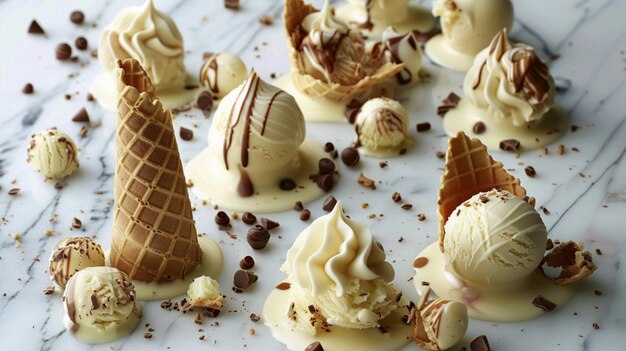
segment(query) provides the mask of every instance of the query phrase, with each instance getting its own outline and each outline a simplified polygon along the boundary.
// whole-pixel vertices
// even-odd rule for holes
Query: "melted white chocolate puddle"
[[[142,310],[141,304],[137,302],[137,313],[131,313],[128,318],[124,323],[104,329],[95,328],[85,324],[81,324],[76,331],[71,334],[80,341],[89,344],[100,344],[109,343],[123,338],[129,335],[137,326],[141,320]],[[64,323],[66,326],[72,323],[66,313],[64,315]]]
[[[357,5],[353,3],[348,3],[335,10],[335,15],[340,19],[348,24],[352,27],[356,27],[365,34],[373,36],[380,36],[385,29],[390,26],[394,27],[398,33],[406,33],[410,31],[417,30],[423,32],[430,30],[435,24],[435,19],[432,15],[429,9],[417,5],[409,4],[406,9],[407,13],[404,20],[399,22],[391,21],[387,20],[383,21],[378,20],[372,21],[372,29],[360,28],[359,25],[367,21],[367,15],[363,10],[363,5]]]
[[[502,140],[515,139],[520,142],[520,151],[528,151],[545,146],[557,140],[564,134],[568,127],[568,120],[566,112],[558,106],[552,107],[540,120],[529,126],[515,127],[510,120],[494,116],[486,111],[480,109],[473,104],[467,98],[463,98],[455,108],[449,110],[443,119],[443,128],[449,136],[455,136],[458,131],[462,131],[472,138],[478,138],[491,151],[501,151],[499,145]],[[473,128],[477,122],[483,122],[486,127],[485,133],[475,134]]]
[[[448,43],[443,35],[444,34],[438,34],[427,41],[424,48],[427,56],[435,63],[446,68],[458,71],[468,71],[472,65],[475,55],[469,55],[453,49]]]
[[[430,287],[440,298],[458,301],[466,304],[470,318],[494,322],[518,322],[533,319],[542,315],[547,312],[531,303],[538,294],[542,296],[556,304],[557,308],[565,304],[573,295],[576,289],[572,286],[558,286],[543,276],[539,270],[535,270],[523,284],[506,289],[489,287],[463,286],[461,280],[445,278],[452,273],[445,272],[443,255],[439,247],[439,243],[435,242],[422,251],[418,256],[428,258],[427,264],[420,268],[415,268],[416,272],[413,282],[419,294],[428,286],[421,284],[428,281]],[[455,282],[455,287],[451,282]]]
[[[290,74],[287,74],[280,77],[271,84],[285,91],[294,97],[299,107],[303,114],[305,121],[310,122],[321,122],[344,123],[348,122],[344,115],[346,107],[346,103],[328,99],[320,99],[312,97],[299,91],[293,84]]]
[[[405,307],[398,308],[382,321],[381,324],[389,327],[388,332],[382,333],[378,328],[362,329],[354,329],[331,326],[329,332],[319,332],[316,336],[297,330],[293,330],[291,322],[287,316],[291,302],[289,295],[289,290],[281,290],[274,287],[266,300],[263,309],[262,315],[264,323],[270,330],[274,338],[287,346],[289,350],[299,351],[304,350],[307,346],[316,341],[320,342],[325,351],[344,351],[348,350],[371,351],[396,351],[401,349],[410,342],[411,326],[404,323],[401,318],[408,313]]]

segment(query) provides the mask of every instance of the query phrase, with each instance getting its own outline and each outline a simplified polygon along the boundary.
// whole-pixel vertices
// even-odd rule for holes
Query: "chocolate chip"
[[[270,235],[266,227],[257,224],[248,230],[247,237],[247,242],[253,249],[258,250],[265,248],[270,239]]]
[[[256,323],[256,322],[260,321],[261,317],[257,315],[254,313],[250,314],[250,317],[249,317],[251,321]]]
[[[397,203],[398,201],[399,203],[402,199],[401,194],[397,192],[394,192],[392,195],[392,200]]]
[[[415,259],[413,265],[414,268],[421,268],[427,265],[429,261],[428,258],[424,257],[419,257]]]
[[[419,213],[417,216],[417,217],[419,221],[423,221],[426,220],[426,215],[422,213]]]
[[[60,43],[56,48],[56,57],[58,60],[65,61],[69,59],[70,59],[72,52],[72,48],[66,43]]]
[[[292,180],[287,178],[280,180],[279,187],[280,189],[285,191],[289,191],[294,189],[297,187],[296,183]]]
[[[220,226],[228,226],[230,223],[230,219],[228,215],[223,211],[220,211],[216,214],[215,219],[215,223]]]
[[[240,262],[240,268],[244,270],[249,270],[254,267],[255,263],[254,259],[250,256],[245,256]]]
[[[471,350],[474,351],[490,351],[490,348],[488,340],[486,336],[482,335],[478,337],[471,341],[470,346]]]
[[[296,201],[293,208],[296,211],[302,211],[304,208],[303,203],[300,201]]]
[[[309,220],[311,215],[310,211],[307,209],[305,209],[301,211],[299,216],[300,220],[305,221]]]
[[[530,166],[526,166],[528,167],[525,167],[525,172],[528,177],[533,178],[536,176],[536,172],[534,168],[535,167]]]
[[[422,132],[427,131],[431,129],[431,126],[429,122],[424,122],[422,123],[418,123],[417,126],[417,132]]]
[[[323,175],[330,174],[332,174],[335,170],[335,165],[333,161],[327,158],[323,158],[319,160],[318,165],[319,173]]]
[[[76,24],[82,24],[84,21],[85,17],[83,12],[78,10],[74,10],[70,15],[70,21]]]
[[[327,192],[331,190],[333,186],[333,177],[330,173],[325,175],[321,175],[316,177],[316,183],[320,189],[321,188],[324,192]]]
[[[264,25],[272,25],[274,21],[272,17],[267,15],[261,15],[259,18],[259,22]]]
[[[445,157],[446,153],[441,151],[437,151],[435,154],[437,158],[443,159]]]
[[[437,114],[443,118],[448,111],[456,106],[460,100],[459,96],[452,92],[446,98],[441,105],[437,107]]]
[[[320,343],[320,342],[315,341],[307,346],[305,349],[305,351],[324,351],[324,349]]]
[[[16,196],[19,193],[21,189],[19,188],[13,188],[8,191],[8,195],[12,196]]]
[[[33,19],[28,29],[28,33],[33,34],[45,34],[45,32],[44,30],[37,21]]]
[[[367,187],[373,190],[377,189],[376,188],[375,181],[367,177],[362,173],[359,176],[358,181],[357,179],[358,184],[363,185],[361,186]]]
[[[229,9],[236,10],[238,10],[240,7],[239,0],[224,0],[224,6]]]
[[[286,290],[290,289],[290,286],[291,284],[287,282],[280,282],[275,288],[279,290]]]
[[[280,226],[281,225],[277,222],[271,219],[264,217],[262,217],[260,221],[262,226],[266,228],[268,231],[271,230],[272,230]]]
[[[336,198],[334,196],[330,195],[324,201],[323,206],[323,210],[329,212],[333,210],[337,202]]]
[[[344,164],[349,167],[352,167],[358,164],[360,157],[359,153],[357,149],[353,147],[349,147],[344,149],[341,153],[341,159]]]
[[[478,122],[476,123],[475,123],[472,129],[475,134],[481,134],[485,132],[486,130],[486,125],[482,122]]]
[[[80,50],[86,50],[88,47],[88,42],[86,38],[81,36],[77,38],[76,37],[75,44],[76,48]]]
[[[72,221],[71,227],[75,229],[80,229],[82,227],[82,223],[79,218],[74,217]]]
[[[208,91],[204,90],[204,91],[200,92],[198,96],[197,95],[196,103],[197,107],[204,113],[205,117],[209,117],[213,104],[213,99],[211,95]]]
[[[94,96],[90,93],[87,93],[86,98],[87,101],[90,102],[95,101],[95,100]]]
[[[258,276],[254,274],[247,271],[242,270],[238,270],[234,275],[233,282],[233,290],[237,293],[241,293],[251,285],[255,283],[258,279]]]
[[[85,108],[81,108],[74,116],[72,119],[73,122],[83,122],[88,123],[90,122],[90,118]]]
[[[330,142],[326,142],[324,146],[324,151],[327,152],[327,153],[335,150],[334,144]]]
[[[401,205],[401,208],[406,211],[411,210],[413,207],[413,205],[408,203],[405,203]]]
[[[540,295],[538,295],[533,299],[532,304],[535,306],[542,309],[547,312],[553,311],[556,307],[556,304],[551,301]]]
[[[520,146],[520,142],[518,140],[514,139],[508,139],[500,142],[499,147],[501,150],[506,151],[517,152]]]
[[[32,94],[34,92],[34,88],[32,84],[30,83],[26,83],[23,88],[22,91],[24,94]]]
[[[180,126],[180,131],[179,133],[182,140],[188,141],[193,139],[193,131],[187,128],[181,127]]]
[[[242,221],[246,224],[251,225],[256,223],[257,221],[257,219],[255,215],[249,212],[244,212],[244,214],[242,216]]]

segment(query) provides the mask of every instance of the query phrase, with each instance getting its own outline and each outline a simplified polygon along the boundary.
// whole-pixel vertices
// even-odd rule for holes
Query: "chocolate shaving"
[[[424,122],[422,123],[418,123],[416,127],[417,128],[417,132],[423,132],[427,131],[431,129],[431,126],[429,122]]]
[[[518,140],[514,139],[509,139],[505,140],[502,140],[499,145],[499,148],[504,151],[518,152],[520,146],[520,142]]]
[[[452,92],[443,100],[442,105],[441,105],[437,107],[437,114],[442,117],[444,117],[450,109],[452,109],[457,106],[461,98],[457,95]]]
[[[367,177],[362,173],[360,173],[358,180],[357,179],[358,184],[371,189],[375,191],[376,187],[375,181]]]
[[[290,289],[291,284],[287,282],[280,282],[275,288],[279,290],[286,290]]]
[[[551,301],[540,295],[538,295],[533,299],[532,304],[535,306],[542,309],[547,312],[553,311],[557,306],[556,305],[556,304]]]
[[[415,259],[413,265],[414,268],[421,268],[427,265],[429,261],[428,258],[424,257],[419,257]]]
[[[336,198],[334,196],[330,195],[325,199],[322,207],[324,211],[329,212],[333,210],[337,202]]]
[[[267,15],[261,15],[259,18],[259,22],[264,25],[272,25],[274,21],[272,17]]]
[[[593,273],[598,267],[593,263],[591,255],[587,250],[585,250],[583,245],[572,241],[569,241],[561,244],[545,255],[539,267],[543,274],[557,285],[569,285],[580,281]],[[562,268],[558,277],[551,277],[547,275],[544,269],[544,265],[554,268]]]

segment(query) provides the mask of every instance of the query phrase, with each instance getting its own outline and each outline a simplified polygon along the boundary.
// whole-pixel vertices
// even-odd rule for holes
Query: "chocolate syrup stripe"
[[[284,92],[283,90],[278,90],[271,98],[264,116],[261,133],[261,135],[265,135],[264,134],[266,127],[267,122],[269,118],[270,111],[272,107],[273,103],[277,96]]]
[[[338,49],[341,43],[349,34],[349,32],[345,33],[340,33],[339,31],[335,31],[326,41],[324,37],[323,32],[319,32],[321,48],[316,48],[316,46],[308,36],[302,42],[302,51],[307,50],[310,54],[314,56],[316,61],[329,73],[334,72],[334,65]]]
[[[399,56],[399,47],[402,41],[403,40],[408,37],[407,41],[413,50],[417,50],[417,43],[414,36],[410,33],[405,35],[392,38],[385,42],[385,46],[391,54],[392,58],[392,62],[396,64],[402,64],[403,62]],[[397,80],[398,84],[402,85],[407,84],[411,82],[412,74],[406,66],[402,70],[395,75]],[[402,75],[405,73],[405,76]]]

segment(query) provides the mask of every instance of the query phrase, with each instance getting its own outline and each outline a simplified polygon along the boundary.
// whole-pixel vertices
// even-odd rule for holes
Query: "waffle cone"
[[[115,171],[114,194],[114,219],[111,252],[111,265],[126,273],[131,279],[149,282],[160,282],[181,279],[199,264],[201,257],[196,230],[172,122],[171,113],[163,108],[146,73],[136,60],[117,61],[118,86],[117,121],[116,135],[118,160]]]
[[[285,0],[284,19],[288,42],[290,67],[292,71],[291,77],[294,85],[298,90],[312,97],[346,102],[364,93],[383,81],[393,76],[403,69],[404,64],[400,64],[386,63],[377,68],[375,72],[368,76],[351,85],[344,85],[332,82],[329,83],[311,76],[305,72],[299,59],[300,52],[297,49],[297,45],[301,40],[303,34],[299,27],[304,18],[308,15],[319,10],[308,4],[305,4],[303,0]]]
[[[449,139],[448,148],[446,155],[444,174],[442,178],[442,185],[438,193],[439,246],[443,253],[444,247],[444,239],[445,235],[444,226],[451,213],[462,203],[478,193],[496,189],[506,190],[521,198],[526,198],[526,191],[520,184],[520,180],[506,172],[501,163],[493,160],[480,140],[476,139],[471,139],[461,131],[455,136]]]

